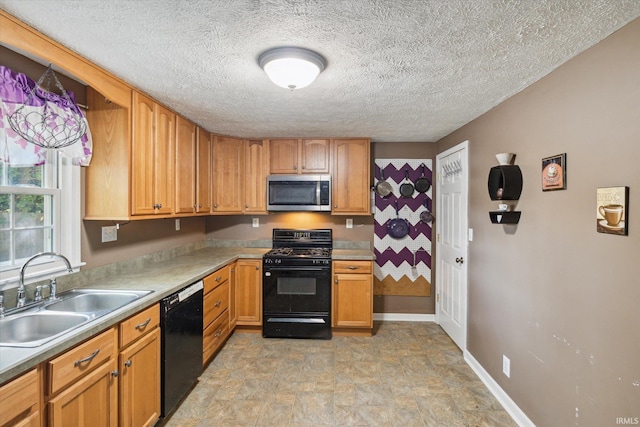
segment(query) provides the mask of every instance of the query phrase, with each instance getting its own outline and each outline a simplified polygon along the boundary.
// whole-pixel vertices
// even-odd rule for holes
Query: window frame
[[[75,271],[84,264],[81,260],[81,179],[80,166],[73,165],[71,159],[64,157],[58,150],[48,150],[43,177],[49,188],[42,187],[0,186],[1,189],[13,194],[42,194],[53,195],[53,251],[61,254],[68,258]],[[66,272],[66,266],[60,259],[43,257],[31,264],[25,272],[25,284],[54,277],[61,272]],[[0,272],[0,291],[16,287],[19,281],[19,277],[22,265],[8,267]],[[52,168],[50,164],[56,164]]]

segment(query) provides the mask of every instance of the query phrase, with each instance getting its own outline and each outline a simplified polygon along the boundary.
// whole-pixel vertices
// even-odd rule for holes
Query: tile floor
[[[460,351],[438,325],[433,323],[395,322],[376,322],[372,338],[335,337],[331,340],[299,340],[265,339],[258,334],[235,333],[205,370],[198,383],[165,425],[173,427],[210,426],[409,426],[484,426],[491,427],[516,425],[465,362]]]

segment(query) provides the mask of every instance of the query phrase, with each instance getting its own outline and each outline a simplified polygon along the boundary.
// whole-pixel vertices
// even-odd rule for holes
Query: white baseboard
[[[500,386],[489,374],[471,354],[468,350],[464,350],[464,359],[472,369],[478,376],[489,390],[514,420],[520,427],[535,427],[535,425]]]
[[[373,319],[377,321],[401,321],[424,322],[435,322],[435,314],[422,314],[400,313],[373,313]]]

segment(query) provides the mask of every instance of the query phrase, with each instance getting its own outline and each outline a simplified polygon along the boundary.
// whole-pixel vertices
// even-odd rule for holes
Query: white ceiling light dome
[[[261,54],[258,59],[258,63],[272,81],[277,85],[291,90],[304,88],[313,82],[316,78],[326,67],[326,59],[317,53],[308,49],[296,47],[278,47],[266,51]]]

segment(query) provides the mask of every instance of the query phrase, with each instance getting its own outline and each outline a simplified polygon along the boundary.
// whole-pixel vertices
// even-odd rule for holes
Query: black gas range
[[[274,338],[308,338],[331,339],[331,265],[332,229],[297,230],[291,229],[273,229],[273,249],[263,256],[263,336]]]

